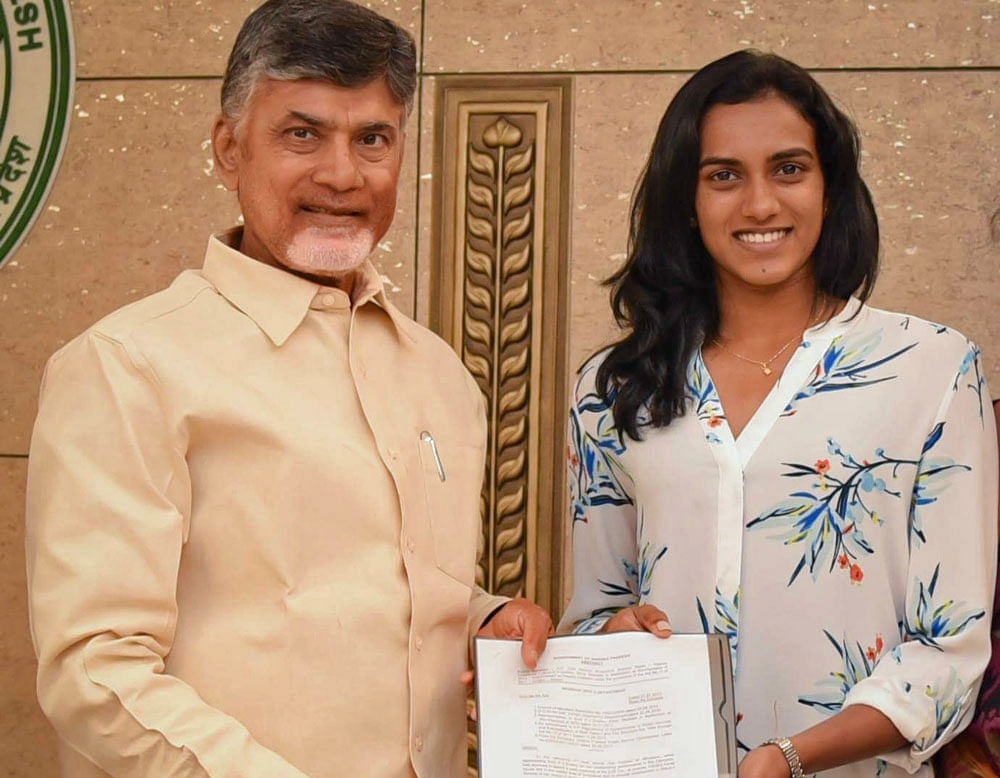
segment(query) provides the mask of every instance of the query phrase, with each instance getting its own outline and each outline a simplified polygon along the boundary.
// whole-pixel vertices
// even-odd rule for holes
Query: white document
[[[727,703],[732,708],[731,681],[720,705],[718,689],[725,687],[726,679],[710,661],[713,646],[721,645],[717,636],[675,635],[665,640],[646,633],[630,632],[604,635],[562,636],[550,639],[536,670],[526,669],[520,657],[520,640],[476,639],[479,728],[479,765],[481,778],[714,778],[731,773],[727,744],[719,745],[719,732],[727,739],[727,725],[718,725],[716,712]],[[725,646],[725,667],[728,672],[728,650]],[[720,753],[726,764],[720,769]]]

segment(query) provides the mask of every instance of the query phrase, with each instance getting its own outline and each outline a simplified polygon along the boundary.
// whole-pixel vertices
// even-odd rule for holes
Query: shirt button
[[[389,457],[394,460],[398,460],[400,455],[399,449],[393,448],[389,448],[388,453]]]
[[[328,306],[332,306],[336,301],[336,297],[331,294],[326,294],[321,297],[321,304]]]
[[[414,641],[415,648],[418,652],[422,650],[423,641],[421,637],[417,636]]]
[[[415,544],[412,538],[407,537],[406,542],[406,547],[409,552],[413,553],[415,549]]]
[[[424,742],[422,738],[418,737],[415,741],[415,747],[418,752],[422,752],[424,746]]]

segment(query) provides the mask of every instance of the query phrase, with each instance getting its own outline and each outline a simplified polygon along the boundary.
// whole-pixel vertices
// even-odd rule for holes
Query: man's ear
[[[239,183],[239,150],[233,121],[225,116],[219,115],[216,120],[212,130],[212,146],[216,171],[225,188],[230,191],[238,191]]]

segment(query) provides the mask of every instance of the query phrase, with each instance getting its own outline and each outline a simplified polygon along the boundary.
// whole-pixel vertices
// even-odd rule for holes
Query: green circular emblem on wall
[[[0,243],[0,267],[11,256],[34,222],[54,180],[68,131],[74,79],[74,55],[69,0],[0,0],[0,27],[2,67],[0,71]]]

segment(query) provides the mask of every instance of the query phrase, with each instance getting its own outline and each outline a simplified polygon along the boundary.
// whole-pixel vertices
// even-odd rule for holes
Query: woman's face
[[[720,284],[770,288],[812,280],[810,261],[821,232],[825,208],[824,181],[812,125],[784,98],[772,95],[746,103],[714,105],[705,115],[701,133],[701,156],[695,204],[699,230],[704,244],[715,262]]]

